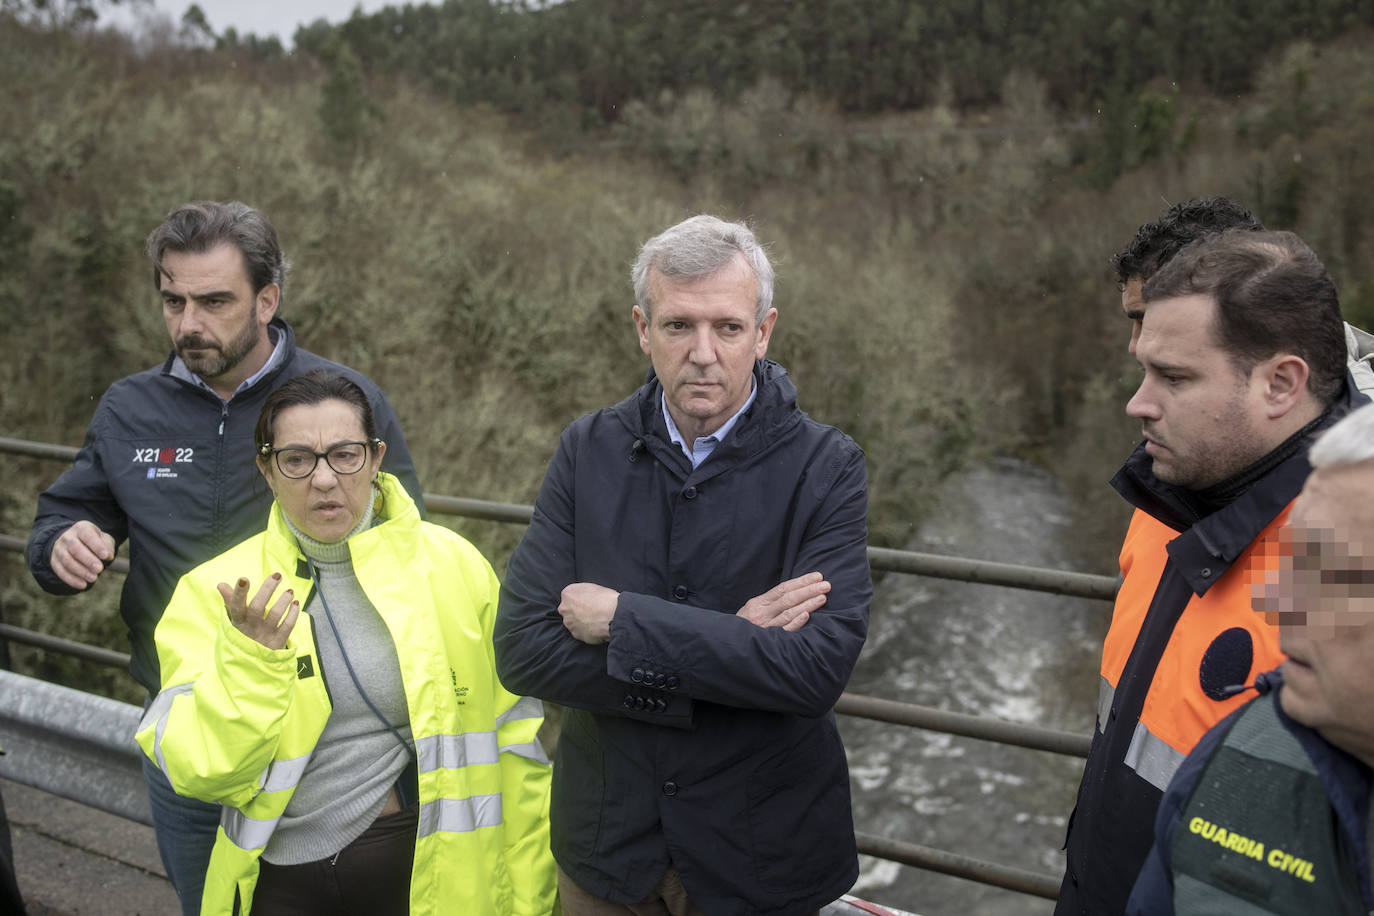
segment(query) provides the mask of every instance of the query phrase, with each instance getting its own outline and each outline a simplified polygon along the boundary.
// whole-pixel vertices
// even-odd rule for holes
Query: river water
[[[877,584],[867,646],[848,688],[852,692],[1087,734],[1094,725],[1097,663],[1111,608],[1104,602],[890,573]],[[859,830],[1056,876],[1063,874],[1062,838],[1082,767],[1082,759],[842,716],[841,729],[849,759],[856,826]],[[951,478],[908,549],[1061,569],[1077,569],[1067,502],[1049,474],[1019,462],[1001,459],[989,467]],[[926,916],[1031,916],[1053,913],[1051,901],[863,856],[856,896]]]

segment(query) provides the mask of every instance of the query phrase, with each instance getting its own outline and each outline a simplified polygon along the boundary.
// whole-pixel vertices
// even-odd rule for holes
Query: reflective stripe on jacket
[[[489,565],[476,549],[450,530],[421,521],[414,504],[393,477],[382,474],[381,523],[350,538],[349,547],[358,582],[388,627],[397,651],[417,756],[420,811],[411,888],[411,914],[546,914],[553,907],[554,869],[548,843],[549,766],[535,735],[543,719],[540,701],[509,694],[496,679],[491,637],[499,585]],[[310,614],[301,613],[285,650],[269,650],[230,625],[215,584],[246,576],[255,586],[275,571],[304,603],[312,588],[305,562],[274,503],[267,530],[184,576],[156,632],[163,686],[138,727],[137,740],[179,793],[225,805],[205,885],[203,914],[249,914],[260,856],[302,776],[331,710],[327,672],[321,670]]]

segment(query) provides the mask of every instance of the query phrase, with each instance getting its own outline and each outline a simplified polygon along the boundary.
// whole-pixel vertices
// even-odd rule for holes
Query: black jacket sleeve
[[[102,402],[87,431],[84,442],[72,466],[39,496],[37,511],[26,548],[26,555],[31,573],[41,588],[52,594],[69,595],[78,592],[57,577],[51,568],[50,557],[54,541],[76,521],[88,520],[113,537],[117,546],[127,538],[127,517],[113,495],[102,461],[99,431],[105,406]]]

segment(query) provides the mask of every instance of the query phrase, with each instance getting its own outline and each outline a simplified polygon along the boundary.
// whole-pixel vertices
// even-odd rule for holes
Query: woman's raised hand
[[[273,595],[281,581],[281,573],[274,573],[265,580],[251,600],[247,600],[251,582],[246,578],[240,577],[233,587],[225,583],[219,583],[217,588],[223,599],[230,622],[241,632],[269,649],[283,649],[298,617],[300,606],[291,589],[285,590],[269,608]]]

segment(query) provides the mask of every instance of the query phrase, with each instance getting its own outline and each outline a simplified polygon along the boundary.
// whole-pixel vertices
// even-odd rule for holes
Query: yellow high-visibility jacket
[[[549,846],[549,762],[535,735],[543,719],[540,701],[507,693],[495,675],[492,640],[499,585],[492,568],[472,545],[448,529],[422,521],[413,502],[393,476],[382,474],[378,523],[348,540],[357,580],[391,632],[398,656],[417,758],[420,809],[411,886],[411,914],[518,915],[550,914],[554,904],[555,869]],[[347,677],[346,672],[322,672],[309,613],[301,613],[284,650],[270,650],[240,632],[230,623],[216,584],[248,577],[254,589],[274,571],[306,606],[312,585],[304,558],[275,503],[266,530],[183,576],[155,632],[163,686],[141,721],[135,738],[180,794],[224,805],[202,898],[204,916],[250,915],[260,856],[295,790],[331,711],[327,677]]]

